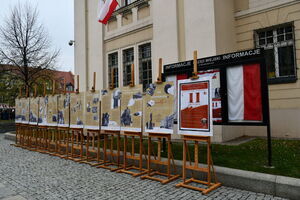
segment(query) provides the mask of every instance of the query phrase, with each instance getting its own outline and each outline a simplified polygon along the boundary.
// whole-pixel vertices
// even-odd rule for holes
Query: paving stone
[[[118,200],[123,199],[133,200],[137,199],[154,200],[166,200],[170,199],[191,200],[209,200],[214,199],[218,200],[235,199],[256,199],[261,198],[282,200],[270,195],[259,194],[243,190],[223,186],[212,192],[207,195],[202,195],[200,192],[183,188],[176,188],[175,185],[181,181],[180,179],[165,185],[149,180],[142,180],[139,178],[134,178],[130,175],[111,172],[109,170],[94,168],[88,165],[82,164],[52,156],[22,149],[9,145],[13,142],[4,139],[0,134],[0,156],[1,160],[0,171],[0,199],[4,197],[8,200],[16,199],[14,200],[36,199],[40,200],[55,199],[79,200],[88,199],[114,199]],[[5,193],[2,197],[1,188]]]

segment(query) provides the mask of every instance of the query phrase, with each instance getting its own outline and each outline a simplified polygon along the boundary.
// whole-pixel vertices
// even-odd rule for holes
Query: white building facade
[[[297,71],[298,51],[296,47],[300,45],[300,35],[298,31],[298,25],[300,31],[300,4],[295,0],[162,0],[118,0],[120,6],[116,10],[106,26],[97,22],[97,12],[98,0],[75,0],[75,74],[80,76],[80,91],[91,90],[93,79],[93,72],[97,73],[96,89],[107,88],[112,84],[116,87],[126,86],[130,83],[131,64],[135,65],[135,84],[145,84],[153,82],[157,79],[158,67],[158,60],[162,57],[164,65],[192,59],[194,50],[198,51],[199,58],[259,47],[269,50],[271,63],[268,72],[271,82],[270,91],[271,120],[273,136],[292,138],[300,138],[300,125],[297,121],[300,117],[300,83],[296,80],[300,77]],[[240,127],[214,126],[215,134],[214,140],[219,142],[226,141],[243,135],[258,136],[266,136],[266,129],[257,127]],[[280,118],[283,116],[293,119],[286,122]],[[114,78],[112,83],[112,73]]]

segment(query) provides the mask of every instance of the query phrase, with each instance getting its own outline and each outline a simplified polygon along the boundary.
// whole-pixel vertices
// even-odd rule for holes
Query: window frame
[[[121,72],[120,72],[122,75],[121,80],[123,88],[124,86],[129,86],[130,84],[131,79],[130,81],[129,79],[129,83],[126,85],[124,83],[125,78],[124,73],[124,52],[130,49],[134,50],[133,51],[133,59],[131,64],[134,64],[135,68],[135,72],[136,70],[136,62],[135,64],[136,60],[136,46],[128,46],[122,49],[121,50]],[[136,78],[135,76],[134,81]],[[136,73],[135,74],[136,76]]]
[[[118,70],[117,74],[118,73],[117,83],[119,84],[115,85],[117,84],[114,84],[114,88],[119,87],[120,87],[120,52],[117,50],[115,50],[113,51],[108,52],[106,58],[107,56],[107,73],[106,71],[107,79],[107,83],[108,87],[111,87],[110,82],[110,78],[111,80],[109,69],[110,71],[109,60],[109,55],[114,54],[116,53],[117,55],[117,59],[118,63],[117,63],[116,67]]]
[[[143,80],[143,76],[141,80],[141,73],[144,73],[142,72],[141,71],[141,65],[142,61],[141,60],[142,58],[140,56],[140,50],[141,46],[148,45],[150,45],[150,54],[151,54],[150,58],[143,58],[145,59],[149,59],[149,60],[151,63],[151,83],[153,83],[153,59],[152,42],[150,41],[146,41],[137,45],[137,53],[138,59],[137,57],[138,67],[138,74],[139,84],[142,84],[144,88],[145,87],[143,83],[144,79]],[[147,81],[149,78],[150,77],[147,77]]]
[[[293,22],[288,22],[290,23],[286,23],[268,27],[260,29],[254,30],[254,44],[255,48],[262,48],[266,50],[273,50],[274,58],[275,77],[271,78],[267,77],[269,85],[270,84],[292,83],[293,83],[297,81],[297,63],[296,52],[295,31],[295,27]],[[293,61],[294,63],[294,73],[293,75],[285,76],[280,76],[279,52],[278,49],[281,47],[289,47],[292,46],[294,57]],[[285,28],[289,27],[290,25],[292,29],[292,34],[293,38],[289,40],[278,41],[278,38],[277,29],[281,28]],[[272,34],[273,42],[269,44],[266,42],[262,45],[259,44],[260,39],[259,37],[259,33],[265,32],[269,32],[267,31],[272,31]],[[268,36],[266,35],[264,39],[267,40]],[[284,35],[286,34],[285,32]]]

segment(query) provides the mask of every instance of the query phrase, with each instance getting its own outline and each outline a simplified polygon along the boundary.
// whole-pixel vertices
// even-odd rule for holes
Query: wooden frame
[[[120,131],[106,130],[102,131],[101,130],[101,135],[105,136],[104,137],[103,150],[103,163],[95,167],[100,168],[108,169],[112,171],[116,171],[122,169],[121,163],[120,160]],[[115,154],[113,147],[114,145],[114,140],[116,136],[117,141],[116,143],[117,149]],[[109,151],[108,153],[107,148],[108,142],[110,142]],[[114,160],[115,156],[117,159],[117,161]],[[110,139],[110,141],[108,141],[109,137]],[[110,156],[110,158],[107,157]]]
[[[159,133],[149,133],[148,138],[148,161],[147,159],[148,174],[144,176],[141,177],[141,179],[148,179],[161,182],[162,184],[166,184],[180,177],[180,175],[177,175],[174,159],[171,147],[171,134]],[[167,161],[161,161],[161,155],[162,141],[163,139],[167,139],[168,151],[168,157]],[[151,168],[151,164],[157,164],[166,165],[167,167],[167,171],[168,172],[164,173],[157,171],[153,171]],[[152,139],[155,139],[154,138],[158,139],[158,145],[157,160],[155,154],[152,156],[152,150],[153,152],[152,143]],[[171,175],[171,161],[172,161],[175,174],[176,175]],[[158,175],[168,177],[165,179],[155,177],[153,176]],[[154,157],[154,159],[150,158]]]
[[[195,190],[200,191],[204,194],[206,194],[217,188],[221,186],[221,183],[218,182],[217,179],[213,166],[212,158],[211,153],[211,138],[209,137],[194,136],[184,135],[183,138],[184,145],[183,146],[183,165],[182,169],[183,175],[183,182],[180,183],[175,186],[178,187],[184,187],[186,188]],[[199,153],[198,148],[199,142],[203,142],[206,143],[207,147],[207,167],[199,167],[199,159],[198,157]],[[193,177],[189,179],[187,179],[186,174],[186,170],[188,169],[194,171],[196,171],[203,172],[207,174],[207,179],[206,181],[198,180],[197,179]],[[192,141],[195,143],[194,148],[194,164],[192,165],[188,148],[188,144],[187,143],[189,142]],[[188,185],[193,182],[202,185],[206,185],[207,188],[204,188]],[[188,158],[190,162],[188,166],[186,156],[188,153]],[[214,182],[212,182],[212,178],[211,173],[213,173],[214,178]]]
[[[142,159],[143,153],[143,137],[142,132],[136,132],[124,131],[123,135],[124,137],[124,141],[123,160],[123,169],[117,171],[117,172],[130,174],[131,175],[134,177],[136,177],[147,173],[147,169],[143,169],[143,157]],[[136,136],[139,140],[139,156],[135,156],[135,140]],[[131,155],[128,155],[127,152],[128,141],[128,137],[131,137]],[[132,165],[128,165],[128,159],[131,159],[133,163]],[[135,160],[136,161],[140,162],[139,163],[137,168],[134,164]],[[129,170],[137,170],[140,172],[134,172]]]

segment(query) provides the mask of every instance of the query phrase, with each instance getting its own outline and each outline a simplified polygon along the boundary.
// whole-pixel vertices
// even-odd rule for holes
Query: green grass
[[[272,164],[275,168],[266,168],[268,159],[267,154],[267,139],[256,139],[240,145],[234,146],[215,144],[212,145],[212,153],[214,165],[226,167],[257,172],[300,178],[300,140],[272,140],[272,153],[273,155]],[[175,160],[182,160],[183,154],[183,144],[175,142],[172,145],[173,152]],[[199,146],[199,162],[204,163],[206,162],[206,146],[201,144]],[[189,148],[191,160],[193,161],[194,155],[194,145],[189,143]],[[145,154],[147,151],[147,141],[145,138],[143,144]],[[126,151],[131,152],[131,144],[130,141]],[[136,140],[136,145],[135,152],[138,153],[138,141]],[[121,150],[123,150],[123,139],[121,139]],[[167,158],[167,154],[165,151],[162,156]],[[157,150],[157,145],[153,144],[155,151]]]
[[[0,124],[13,123],[15,121],[13,120],[0,120]]]

